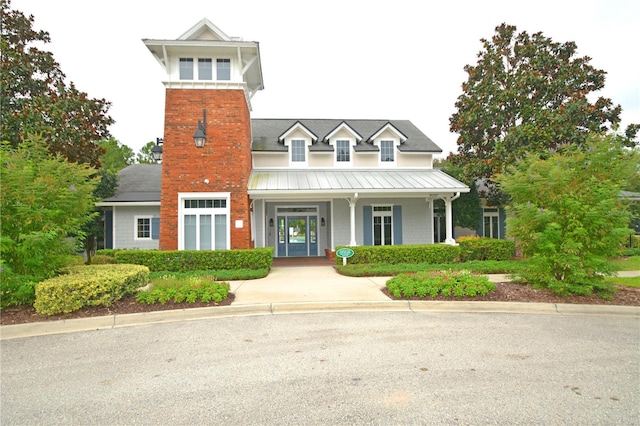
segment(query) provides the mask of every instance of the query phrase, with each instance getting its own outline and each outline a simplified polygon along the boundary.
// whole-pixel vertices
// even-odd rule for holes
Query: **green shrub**
[[[10,268],[3,263],[0,269],[0,309],[10,306],[32,305],[35,300],[35,286],[39,279],[32,276],[14,274]]]
[[[160,278],[153,283],[150,290],[144,290],[137,293],[136,300],[141,303],[150,304],[160,303],[164,304],[170,301],[177,303],[194,303],[200,301],[205,303],[212,302],[218,303],[227,298],[229,293],[230,288],[229,283],[223,282],[216,282],[204,277],[190,277],[187,282],[183,279],[168,275]]]
[[[133,294],[139,288],[148,284],[149,269],[143,266],[133,265],[88,265],[71,267],[68,274],[58,276],[38,283],[35,288],[35,300],[34,307],[39,314],[50,315],[72,312],[86,306],[109,306],[115,301],[128,294]]]
[[[490,292],[495,290],[495,285],[485,276],[474,276],[467,270],[457,271],[420,272],[413,274],[401,274],[387,281],[386,285],[387,289],[391,295],[397,298],[406,297],[406,298],[417,297],[421,298],[442,296],[449,297],[468,297],[483,296]]]
[[[515,243],[510,240],[478,237],[480,238],[460,238],[458,241],[460,249],[460,260],[463,262],[474,260],[489,260],[500,261],[511,260],[515,254]]]
[[[96,255],[107,256],[111,257],[115,257],[115,254],[118,252],[124,251],[128,249],[98,249],[100,250],[96,250]]]
[[[136,264],[146,266],[152,271],[166,271],[177,272],[246,269],[270,269],[273,262],[273,247],[241,250],[215,250],[211,251],[197,250],[164,251],[152,250],[125,250],[116,252],[115,257],[118,263]]]
[[[91,258],[91,265],[110,264],[115,264],[117,263],[116,259],[112,256],[104,255],[96,255],[92,257]]]
[[[354,252],[354,256],[348,259],[348,264],[396,264],[405,263],[409,264],[428,263],[453,263],[458,261],[460,250],[458,246],[442,244],[427,244],[423,245],[408,245],[386,246],[364,246],[350,247]],[[336,264],[341,265],[343,262],[342,258],[336,257]],[[337,250],[344,247],[337,247]]]

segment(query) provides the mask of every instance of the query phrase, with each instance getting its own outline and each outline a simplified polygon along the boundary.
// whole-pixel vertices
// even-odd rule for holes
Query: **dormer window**
[[[304,140],[295,140],[295,139],[291,141],[291,162],[305,162],[306,160],[305,149],[306,151],[306,144]]]
[[[217,61],[217,80],[230,80],[231,75],[231,68],[230,59],[220,58]]]
[[[351,162],[350,151],[350,144],[348,140],[336,140],[336,162]]]
[[[193,58],[180,58],[179,63],[180,63],[179,68],[179,74],[180,80],[193,80],[194,68]]]
[[[380,140],[380,156],[381,162],[394,162],[394,142],[391,140]]]
[[[212,58],[198,58],[198,80],[212,80]]]

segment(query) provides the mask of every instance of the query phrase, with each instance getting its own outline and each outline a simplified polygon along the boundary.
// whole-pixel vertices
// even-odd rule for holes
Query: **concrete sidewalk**
[[[235,294],[234,305],[292,302],[323,302],[370,301],[391,300],[380,291],[390,277],[349,277],[338,274],[332,266],[306,266],[304,267],[274,267],[265,278],[251,280],[230,282],[231,291]]]

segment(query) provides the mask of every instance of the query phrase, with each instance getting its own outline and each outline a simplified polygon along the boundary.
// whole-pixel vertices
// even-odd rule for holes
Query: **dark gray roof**
[[[133,164],[118,172],[119,180],[119,185],[115,196],[103,199],[102,202],[110,203],[111,202],[160,202],[161,182],[161,174],[162,166],[159,164]]]
[[[309,149],[315,151],[333,150],[325,141],[325,137],[344,122],[364,138],[354,150],[358,151],[378,151],[377,147],[370,143],[369,139],[389,123],[408,139],[398,147],[401,152],[424,152],[441,153],[442,149],[408,120],[370,120],[358,119],[352,120],[330,119],[252,119],[252,135],[253,139],[252,146],[252,151],[267,151],[286,152],[287,148],[279,139],[283,134],[298,122],[319,137]]]

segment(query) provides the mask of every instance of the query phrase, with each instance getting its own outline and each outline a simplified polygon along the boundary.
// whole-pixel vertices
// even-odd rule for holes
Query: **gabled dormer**
[[[308,156],[309,147],[318,141],[318,136],[306,127],[299,121],[297,121],[288,129],[278,137],[278,141],[286,147],[288,148],[289,156],[289,164],[293,167],[306,167],[309,161]]]
[[[363,137],[355,130],[344,121],[326,135],[324,139],[325,143],[332,147],[332,151],[335,152],[334,159],[334,163],[336,167],[345,166],[351,166],[353,163],[353,152],[356,145],[362,141]]]
[[[367,143],[373,145],[379,153],[379,157],[378,159],[380,167],[393,167],[396,165],[398,148],[407,141],[408,137],[390,123],[388,122],[368,138]]]
[[[189,89],[241,89],[245,90],[248,102],[258,90],[262,90],[263,86],[259,46],[258,42],[246,42],[236,37],[230,37],[206,18],[199,22],[175,40],[160,40],[142,39],[145,44],[166,72],[166,80],[162,82],[166,88]]]

